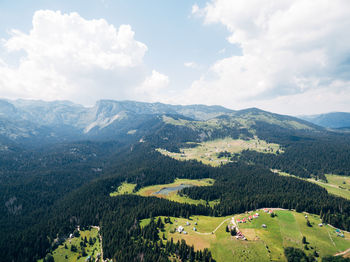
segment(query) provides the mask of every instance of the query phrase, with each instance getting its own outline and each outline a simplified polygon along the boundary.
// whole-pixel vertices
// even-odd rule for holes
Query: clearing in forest
[[[318,226],[321,222],[319,216],[286,210],[273,210],[275,217],[271,217],[271,215],[261,210],[234,216],[235,220],[240,219],[247,218],[255,213],[259,213],[259,217],[245,223],[238,223],[239,230],[243,233],[247,240],[238,240],[225,230],[227,225],[232,226],[231,220],[232,216],[223,217],[191,216],[190,219],[171,217],[171,224],[167,223],[163,232],[159,232],[159,236],[162,238],[164,233],[165,238],[169,240],[173,237],[174,243],[182,239],[186,240],[187,244],[193,245],[196,250],[205,248],[209,248],[212,253],[213,257],[217,262],[232,261],[285,261],[284,250],[285,247],[294,247],[302,249],[307,255],[312,254],[316,251],[320,257],[328,255],[333,255],[350,247],[350,234],[342,231],[344,238],[337,235],[334,228],[328,225]],[[177,232],[176,230],[179,226],[183,226],[187,234]],[[149,219],[141,220],[141,226],[145,226],[149,223]],[[306,243],[301,243],[304,235],[306,239]],[[312,227],[307,226],[308,219]],[[266,228],[261,227],[265,224]],[[163,221],[165,217],[161,217]]]
[[[345,198],[346,199],[350,200],[350,176],[343,176],[331,174],[325,174],[326,178],[327,178],[327,182],[322,180],[316,180],[312,178],[307,179],[299,177],[277,170],[270,170],[273,172],[280,175],[285,176],[290,176],[310,182],[314,183],[326,189],[328,193]]]
[[[51,254],[55,262],[71,262],[75,261],[82,262],[87,261],[88,257],[90,261],[96,261],[97,256],[101,256],[101,244],[99,235],[98,228],[94,227],[89,230],[84,230],[78,231],[80,236],[68,238],[54,250]],[[37,261],[42,262],[43,259]],[[102,261],[101,259],[97,261]],[[85,252],[82,251],[85,250]]]
[[[176,153],[170,152],[164,149],[157,149],[157,151],[164,155],[166,155],[178,160],[196,160],[203,163],[208,165],[217,166],[231,162],[231,158],[236,154],[238,154],[244,150],[252,150],[263,153],[269,153],[274,154],[283,153],[283,151],[279,145],[272,143],[268,143],[265,141],[257,138],[249,140],[227,138],[214,140],[198,143],[195,147],[181,148],[180,153]]]
[[[132,194],[134,190],[134,189],[136,186],[136,184],[134,184],[123,182],[125,183],[123,183],[119,186],[117,190],[111,193],[110,192],[110,196],[114,196],[128,194]]]
[[[134,192],[135,184],[124,183],[118,187],[117,191],[110,193],[110,196],[115,196],[125,194],[134,194],[142,196],[163,198],[168,200],[177,202],[181,203],[196,204],[200,204],[205,205],[207,204],[205,200],[198,200],[192,199],[186,196],[179,196],[178,191],[186,187],[199,186],[212,186],[216,180],[209,178],[204,179],[176,179],[173,183],[156,185],[149,186],[142,188],[136,192]],[[213,206],[219,202],[217,201],[211,201],[207,203],[211,206]]]
[[[319,181],[317,181],[313,179],[307,179],[310,181],[319,185],[323,187],[331,194],[333,194],[347,199],[350,200],[350,177],[348,176],[344,176],[329,174],[324,175],[326,176],[328,182],[317,180]]]

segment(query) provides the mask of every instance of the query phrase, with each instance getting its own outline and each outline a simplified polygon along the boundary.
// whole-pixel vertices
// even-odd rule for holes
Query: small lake
[[[158,194],[167,195],[172,192],[181,190],[181,189],[189,187],[193,187],[193,185],[187,184],[181,184],[181,185],[173,187],[167,187],[163,188],[157,192],[153,193],[156,194]]]

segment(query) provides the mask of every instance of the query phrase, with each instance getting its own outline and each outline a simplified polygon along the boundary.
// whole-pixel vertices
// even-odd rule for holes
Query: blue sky
[[[190,85],[193,79],[200,77],[201,73],[219,58],[223,58],[229,54],[240,54],[240,47],[227,42],[226,38],[229,34],[223,25],[211,25],[203,26],[202,20],[192,16],[191,11],[195,3],[205,5],[205,1],[189,1],[183,0],[177,1],[173,0],[169,1],[158,0],[142,1],[120,1],[101,0],[73,1],[23,1],[9,2],[0,4],[0,38],[9,38],[8,32],[14,28],[28,33],[32,27],[31,21],[35,11],[42,9],[59,10],[63,13],[77,12],[87,20],[103,18],[109,23],[118,26],[122,24],[129,24],[135,32],[135,38],[147,45],[148,51],[143,59],[150,69],[155,68],[172,78],[171,86],[180,89]],[[194,61],[201,67],[194,70],[184,67],[184,63]]]
[[[162,0],[138,1],[112,1],[108,0],[68,1],[0,1],[0,97],[12,99],[20,98],[49,100],[64,99],[91,106],[98,99],[134,100],[180,104],[218,104],[234,109],[257,107],[279,113],[294,114],[307,114],[334,111],[350,111],[350,77],[349,73],[350,39],[344,32],[350,24],[349,16],[350,6],[347,0],[321,1],[317,3],[307,3],[301,0],[289,1],[259,1],[255,0],[167,1]]]

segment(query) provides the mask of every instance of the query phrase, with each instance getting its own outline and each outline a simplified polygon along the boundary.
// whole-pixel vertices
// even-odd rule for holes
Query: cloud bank
[[[4,55],[0,60],[0,96],[8,98],[25,98],[51,100],[67,99],[90,106],[98,99],[137,100],[154,102],[158,101],[176,104],[218,104],[235,109],[250,107],[259,107],[263,109],[286,114],[307,114],[331,111],[350,111],[350,36],[347,32],[350,27],[350,0],[322,0],[316,1],[292,0],[234,0],[212,0],[204,6],[193,5],[189,19],[202,19],[204,26],[213,24],[225,27],[228,33],[227,41],[232,44],[241,48],[241,55],[231,55],[223,49],[217,53],[222,57],[209,66],[196,63],[190,59],[183,62],[183,67],[195,78],[202,74],[200,78],[194,80],[190,86],[171,86],[169,77],[148,66],[144,59],[148,49],[145,43],[138,41],[130,25],[121,25],[117,28],[103,19],[86,20],[77,13],[63,13],[59,11],[41,10],[35,12],[32,21],[32,29],[28,32],[11,30],[9,38],[0,40],[0,50]],[[172,77],[182,78],[182,73],[172,72]]]
[[[243,55],[229,57],[216,61],[202,77],[194,82],[184,97],[196,102],[212,104],[222,104],[234,108],[252,106],[258,106],[278,112],[288,113],[317,112],[331,110],[344,110],[344,105],[350,98],[350,35],[346,33],[350,25],[350,2],[346,0],[294,1],[285,0],[279,1],[269,0],[265,1],[253,0],[213,0],[201,8],[194,4],[192,14],[202,17],[205,24],[220,24],[226,27],[229,33],[228,41],[241,47]],[[350,104],[345,107],[350,112]]]
[[[59,11],[39,10],[33,15],[32,28],[28,34],[15,30],[11,31],[11,37],[3,41],[3,45],[7,52],[13,53],[21,52],[22,56],[17,65],[13,66],[0,59],[0,89],[1,95],[10,98],[31,98],[49,100],[68,99],[85,104],[91,104],[98,98],[130,99],[138,87],[143,85],[143,92],[151,92],[154,87],[153,83],[144,86],[143,82],[160,74],[154,70],[151,76],[147,76],[147,72],[143,60],[148,47],[143,43],[135,40],[135,34],[130,25],[122,25],[116,28],[103,19],[93,20],[86,20],[77,13],[63,14]]]

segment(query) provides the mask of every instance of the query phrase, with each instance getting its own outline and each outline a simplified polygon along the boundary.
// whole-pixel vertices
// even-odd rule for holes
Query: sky
[[[298,115],[314,114],[338,111],[350,112],[350,21],[350,0],[321,0],[315,1],[293,0],[205,0],[201,1],[183,0],[74,0],[40,0],[32,1],[20,0],[15,1],[0,1],[0,98],[12,99],[68,100],[90,107],[99,99],[130,100],[176,104],[195,104],[220,105],[233,109],[256,107],[281,114]]]

